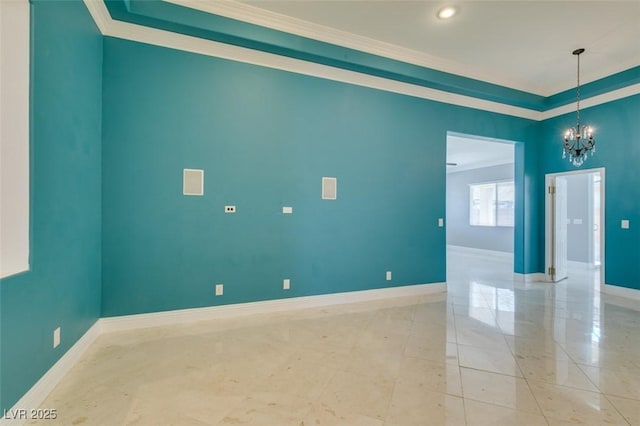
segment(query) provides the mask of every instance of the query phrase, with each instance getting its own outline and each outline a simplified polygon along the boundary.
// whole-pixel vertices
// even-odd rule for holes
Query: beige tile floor
[[[594,293],[594,273],[575,271],[570,279],[557,284],[523,284],[512,281],[511,265],[507,261],[449,252],[448,294],[387,300],[175,326],[104,334],[41,406],[58,410],[59,419],[41,424],[86,425],[238,425],[308,426],[323,425],[367,426],[458,425],[524,425],[603,424],[640,425],[640,315],[636,303]]]

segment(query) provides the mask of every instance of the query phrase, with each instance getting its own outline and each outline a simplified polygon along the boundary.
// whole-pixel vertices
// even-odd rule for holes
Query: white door
[[[592,214],[591,216],[592,220],[591,224],[593,232],[591,240],[591,245],[590,250],[591,254],[590,258],[593,266],[598,268],[601,264],[601,228],[602,224],[601,213],[601,172],[591,173],[590,178],[591,185],[590,185],[592,205]]]
[[[550,282],[558,282],[568,277],[568,241],[567,228],[568,222],[567,209],[568,182],[565,175],[547,174],[545,178],[546,197],[545,198],[545,281]],[[599,177],[594,179],[593,197],[594,201],[593,206],[594,210],[590,222],[596,225],[594,231],[593,240],[589,243],[594,245],[594,254],[593,259],[594,263],[600,260],[599,275],[599,280],[595,280],[596,285],[603,285],[605,272],[605,238],[603,225],[605,221],[605,168],[600,168],[593,172],[583,172],[595,174]]]
[[[564,279],[568,277],[567,264],[567,204],[567,181],[565,177],[558,176],[554,180],[554,184],[555,190],[553,196],[553,219],[552,242],[552,267],[555,273],[550,274],[554,283]]]

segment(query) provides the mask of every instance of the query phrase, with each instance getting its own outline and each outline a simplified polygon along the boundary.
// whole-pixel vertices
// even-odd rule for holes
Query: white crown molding
[[[113,21],[105,5],[103,0],[83,0],[101,34],[107,35],[109,25]]]
[[[277,13],[244,3],[231,0],[162,0],[169,3],[221,16],[303,37],[384,57],[415,65],[482,81],[531,93],[535,93],[537,89],[529,83],[523,80],[517,80],[505,74],[471,69],[469,66],[414,50],[308,21]]]
[[[86,351],[93,343],[101,333],[99,319],[54,365],[50,368],[12,408],[9,412],[9,417],[20,410],[26,410],[26,414],[27,418],[7,418],[7,415],[0,417],[0,426],[16,426],[25,424],[29,419],[29,410],[39,408],[49,394],[60,382],[64,377],[79,361]]]
[[[103,35],[214,57],[336,81],[434,101],[538,121],[571,111],[573,107],[572,104],[543,113],[534,110],[452,93],[329,66],[250,49],[157,29],[112,19],[102,0],[84,0],[89,11]],[[633,90],[623,89],[613,92],[617,98],[607,94],[581,101],[586,107],[640,93],[640,85],[635,85]]]
[[[100,325],[102,333],[143,328],[181,324],[225,318],[235,318],[249,315],[264,314],[352,303],[364,302],[383,299],[436,294],[446,292],[446,283],[433,283],[395,287],[311,296],[300,297],[216,306],[132,315],[101,318]]]
[[[558,85],[551,87],[542,87],[529,81],[514,78],[513,76],[492,70],[474,69],[467,65],[411,49],[319,24],[285,15],[235,0],[161,0],[168,3],[221,16],[283,32],[332,44],[427,68],[449,73],[530,93],[545,97],[570,89],[575,86]],[[584,84],[621,72],[638,65],[638,56],[634,55],[622,62],[612,63],[605,69],[600,69],[585,73],[582,79]]]
[[[534,120],[538,119],[540,113],[537,111],[429,88],[329,66],[213,41],[115,20],[112,20],[103,2],[98,0],[84,0],[88,8],[104,35],[200,54],[220,58],[336,81],[451,104]]]
[[[609,64],[605,67],[599,68],[589,71],[581,71],[581,86],[583,86],[597,80],[611,76],[638,66],[640,63],[640,55],[630,55],[625,61],[617,62]],[[536,93],[542,96],[547,97],[568,90],[575,90],[575,83],[567,88],[566,85],[559,85],[547,86],[544,90],[540,90],[530,93]]]
[[[640,94],[640,83],[639,83],[615,90],[599,95],[580,100],[580,104],[581,110],[585,109],[624,98]],[[565,114],[575,112],[576,109],[574,101],[572,103],[548,110],[541,113],[539,120],[544,120]]]

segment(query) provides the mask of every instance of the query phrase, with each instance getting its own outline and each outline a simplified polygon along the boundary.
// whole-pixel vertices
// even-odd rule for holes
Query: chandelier
[[[592,156],[595,152],[595,140],[592,127],[588,125],[581,125],[580,120],[580,56],[585,50],[583,47],[572,52],[577,58],[577,80],[576,97],[577,119],[576,126],[568,129],[565,133],[563,147],[563,154],[562,158],[565,159],[569,154],[569,160],[574,166],[579,167],[583,164],[586,159],[590,151]]]

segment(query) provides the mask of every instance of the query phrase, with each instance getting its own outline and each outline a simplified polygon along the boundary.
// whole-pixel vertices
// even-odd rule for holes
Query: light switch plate
[[[61,329],[62,328],[58,327],[54,330],[53,335],[53,347],[55,348],[59,346],[61,341]]]
[[[284,206],[282,209],[282,213],[285,214],[292,214],[293,210],[293,208],[289,206]]]
[[[438,225],[439,227],[443,227],[444,225],[444,219],[442,218],[438,218]]]
[[[389,281],[392,279],[392,271],[387,271],[386,274],[386,280]]]
[[[223,294],[223,284],[216,284],[215,287],[215,295],[218,296],[222,296]]]
[[[285,290],[289,290],[290,288],[290,279],[284,279],[283,282],[283,289]]]
[[[621,220],[621,228],[624,229],[629,229],[630,227],[630,221],[628,220]]]

